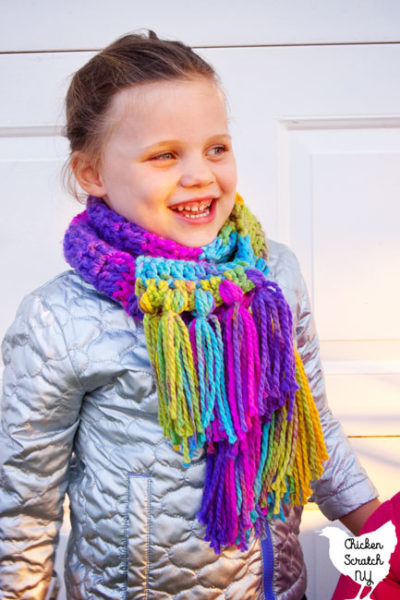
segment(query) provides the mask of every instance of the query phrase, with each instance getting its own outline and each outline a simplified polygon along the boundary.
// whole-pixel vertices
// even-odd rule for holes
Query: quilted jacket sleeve
[[[67,351],[62,328],[54,313],[39,295],[32,294],[22,303],[14,323],[9,330],[3,343],[4,375],[3,381],[4,391],[2,402],[2,425],[0,430],[0,587],[2,600],[41,600],[55,598],[57,591],[57,578],[53,570],[53,562],[59,529],[62,521],[62,505],[67,486],[67,476],[74,436],[79,422],[79,412],[83,393],[76,376]]]
[[[313,483],[313,494],[310,500],[317,503],[324,514],[328,519],[333,520],[343,516],[369,501],[377,497],[377,492],[358,460],[339,422],[332,414],[327,404],[324,381],[319,352],[319,344],[305,284],[300,274],[300,301],[296,332],[298,349],[303,361],[314,399],[318,408],[329,458],[326,463],[324,473],[321,479]]]

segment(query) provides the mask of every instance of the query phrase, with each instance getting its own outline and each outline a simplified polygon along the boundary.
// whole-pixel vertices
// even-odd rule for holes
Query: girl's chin
[[[173,235],[170,236],[170,239],[181,245],[193,248],[205,246],[209,244],[214,240],[217,235],[218,231],[216,233],[214,227],[212,231],[204,232],[206,231],[200,232],[201,231],[193,232],[179,232],[179,234]]]

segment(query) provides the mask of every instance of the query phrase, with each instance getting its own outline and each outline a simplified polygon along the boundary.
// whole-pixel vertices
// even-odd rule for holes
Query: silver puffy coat
[[[72,529],[67,550],[65,574],[68,600],[219,600],[299,600],[306,590],[306,574],[298,538],[301,508],[289,511],[285,521],[271,520],[266,540],[253,542],[246,553],[231,548],[217,556],[202,539],[203,531],[195,517],[200,505],[205,467],[204,452],[198,452],[189,468],[182,466],[182,458],[163,437],[158,421],[156,391],[141,324],[127,315],[121,307],[84,282],[75,272],[68,271],[26,297],[3,343],[4,379],[1,485],[0,499],[1,525],[0,589],[2,599],[37,600],[55,598],[57,586],[53,563],[65,492],[70,496]],[[378,495],[358,463],[338,422],[333,418],[326,403],[316,335],[306,293],[296,258],[284,245],[270,243],[270,278],[279,284],[292,308],[296,339],[322,420],[329,457],[323,478],[313,485],[313,498],[328,518],[334,519],[353,510]]]

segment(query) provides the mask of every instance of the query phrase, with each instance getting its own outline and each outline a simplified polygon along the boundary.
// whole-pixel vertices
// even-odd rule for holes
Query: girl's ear
[[[85,152],[77,151],[71,155],[70,163],[75,176],[81,188],[90,195],[101,197],[107,193],[98,169],[93,163],[93,162]]]

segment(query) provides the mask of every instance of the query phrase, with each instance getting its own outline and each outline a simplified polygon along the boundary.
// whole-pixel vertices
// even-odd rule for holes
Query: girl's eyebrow
[[[208,141],[208,142],[212,142],[214,140],[225,139],[230,141],[232,140],[232,136],[228,133],[219,133],[221,134],[216,134],[210,137]]]
[[[169,140],[164,140],[156,141],[153,143],[143,147],[143,151],[145,152],[153,150],[154,148],[158,148],[164,146],[168,146],[173,145],[180,144],[179,140],[171,139]]]
[[[153,143],[143,147],[143,152],[147,152],[151,151],[155,148],[159,148],[165,146],[178,145],[182,145],[182,140],[174,139],[163,140],[157,141]],[[232,136],[227,133],[220,133],[212,136],[206,140],[206,144],[211,143],[215,140],[227,139],[231,142]]]

